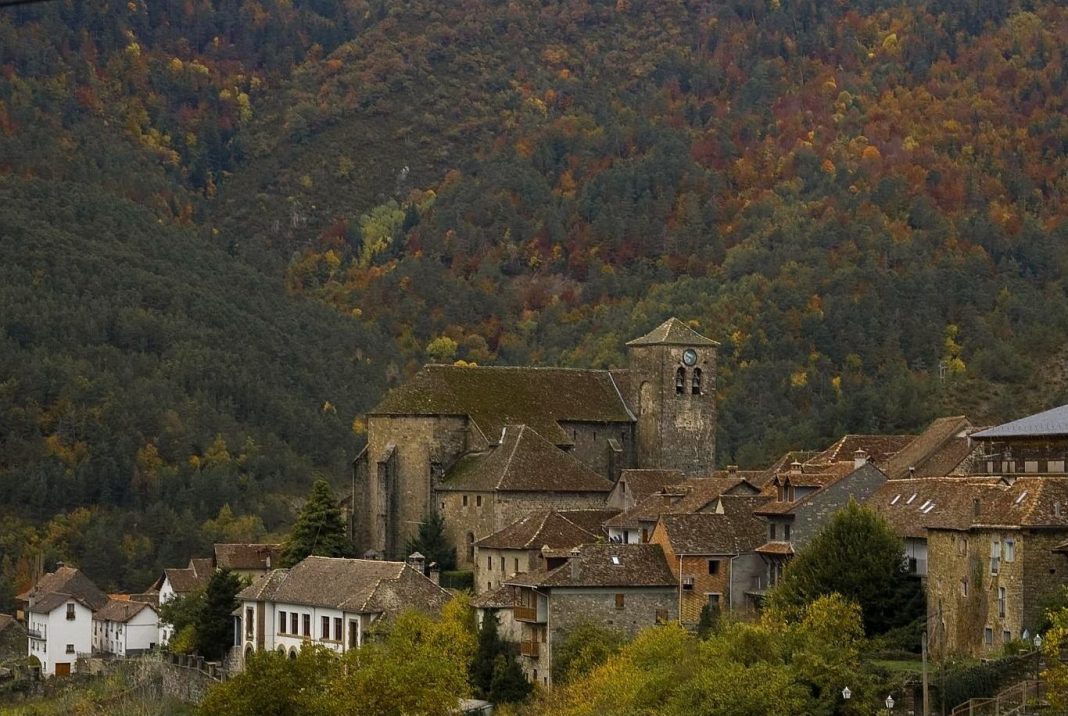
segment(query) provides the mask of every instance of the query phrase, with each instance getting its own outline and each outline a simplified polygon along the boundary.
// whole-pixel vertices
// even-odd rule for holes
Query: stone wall
[[[162,679],[162,689],[164,695],[186,703],[199,704],[203,700],[210,688],[221,681],[221,673],[211,674],[215,667],[208,667],[203,660],[195,657],[165,655],[163,660],[158,662]]]
[[[868,501],[871,497],[887,480],[886,475],[869,462],[837,482],[814,494],[795,508],[790,541],[796,551],[803,546],[821,529],[827,524],[835,512],[848,505],[850,497],[862,504]]]
[[[634,467],[634,426],[630,423],[595,423],[561,422],[560,426],[571,438],[574,443],[569,452],[581,462],[613,482],[618,478],[619,471]],[[610,458],[609,440],[615,440],[621,448],[621,453],[614,458]]]

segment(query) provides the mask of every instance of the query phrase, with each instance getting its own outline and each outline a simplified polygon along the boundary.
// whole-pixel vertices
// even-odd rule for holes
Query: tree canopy
[[[282,566],[287,567],[293,566],[310,555],[332,557],[345,557],[351,555],[352,549],[338,504],[328,483],[322,479],[317,479],[310,490],[307,500],[301,510],[283,546],[282,559]]]
[[[433,563],[437,563],[439,569],[444,571],[456,569],[456,553],[455,546],[448,541],[444,528],[444,516],[436,512],[431,514],[420,524],[416,536],[408,540],[405,545],[405,555],[417,552],[425,556],[427,566]]]
[[[229,570],[220,570],[213,573],[203,593],[195,624],[196,630],[195,644],[197,652],[206,658],[212,660],[221,660],[234,642],[234,625],[233,612],[238,606],[236,596],[242,587],[242,582],[237,574]]]
[[[832,594],[838,594],[860,605],[864,629],[870,635],[881,634],[893,628],[907,625],[924,614],[925,604],[920,581],[908,573],[903,542],[885,520],[873,510],[851,499],[848,505],[836,513],[796,555],[787,565],[782,580],[769,594],[768,603],[772,608],[797,611],[821,597]]]

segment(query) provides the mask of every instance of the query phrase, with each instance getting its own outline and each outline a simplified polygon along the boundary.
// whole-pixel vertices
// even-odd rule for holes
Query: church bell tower
[[[717,342],[700,335],[676,318],[671,318],[646,335],[627,343],[631,386],[631,403],[637,415],[636,440],[636,462],[640,468],[677,469],[694,476],[709,476],[715,468],[715,439],[717,411],[715,398]]]

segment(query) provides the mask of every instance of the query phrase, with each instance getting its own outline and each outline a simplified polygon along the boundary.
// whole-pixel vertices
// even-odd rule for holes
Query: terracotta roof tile
[[[214,570],[211,558],[192,558],[187,568],[172,568],[164,570],[165,577],[170,581],[171,587],[176,594],[188,594],[206,586],[210,579]]]
[[[463,457],[449,470],[440,488],[448,490],[503,491],[608,492],[612,489],[612,483],[567,452],[560,449],[527,426],[509,426],[503,429],[500,446],[484,453],[469,454]]]
[[[222,543],[214,545],[215,565],[218,569],[245,570],[256,570],[269,569],[272,565],[277,566],[281,555],[281,544],[256,544]]]
[[[471,606],[480,609],[490,609],[509,608],[516,604],[514,586],[505,584],[494,590],[488,590],[476,596],[471,599]]]
[[[884,464],[893,456],[914,440],[916,436],[912,435],[845,435],[825,450],[806,462],[810,464],[845,462],[853,462],[856,450],[860,449],[866,452],[870,461],[880,464]]]
[[[961,437],[971,428],[971,424],[965,416],[949,416],[936,419],[919,435],[889,459],[888,474],[891,479],[910,478],[909,467],[915,468],[914,477],[937,476],[940,472],[947,475],[967,455],[958,455],[962,449],[960,443],[954,440]],[[959,456],[950,468],[953,454]]]
[[[871,496],[867,504],[886,519],[902,538],[925,538],[929,527],[940,524],[962,524],[968,522],[974,509],[974,499],[986,497],[997,494],[1000,482],[998,478],[933,477],[890,480]]]
[[[606,527],[622,529],[639,527],[643,523],[655,523],[662,514],[694,513],[707,508],[722,495],[734,493],[756,494],[758,490],[741,477],[732,478],[694,478],[666,487],[643,500],[632,508],[605,522]]]
[[[621,472],[619,483],[626,483],[626,493],[633,500],[635,504],[669,485],[678,483],[686,479],[681,470],[653,469],[626,469]]]
[[[469,417],[492,444],[496,442],[505,426],[523,424],[531,427],[557,445],[571,444],[572,439],[560,426],[560,422],[599,422],[632,423],[635,419],[624,402],[622,394],[608,371],[520,367],[463,367],[431,365],[425,367],[410,380],[391,391],[368,415],[449,415]]]
[[[793,555],[794,551],[792,545],[787,542],[768,542],[754,550],[758,553],[772,555]]]
[[[560,587],[649,587],[675,586],[675,580],[668,566],[661,546],[653,544],[601,544],[578,547],[578,554],[572,554],[565,565],[549,570],[543,569],[513,576],[506,584],[547,588]]]

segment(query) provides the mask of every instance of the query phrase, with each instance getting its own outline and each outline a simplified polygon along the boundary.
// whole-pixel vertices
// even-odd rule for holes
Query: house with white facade
[[[294,656],[305,643],[319,644],[339,653],[362,646],[374,622],[410,609],[437,612],[451,596],[420,571],[403,562],[334,558],[311,556],[289,569],[277,569],[260,577],[237,595],[239,606],[236,629],[243,659],[255,650],[275,650]]]
[[[40,660],[43,676],[70,675],[79,655],[89,655],[92,649],[92,614],[107,603],[108,597],[78,569],[60,564],[55,571],[42,576],[31,590],[19,595],[17,599],[26,606],[23,610],[26,618],[28,655]]]
[[[191,594],[205,587],[210,580],[215,568],[213,558],[192,558],[187,568],[175,568],[165,569],[163,575],[151,586],[149,591],[158,593],[158,604],[163,605],[177,597]],[[168,644],[173,636],[173,628],[170,624],[160,621],[158,640],[160,644]]]
[[[144,602],[113,599],[93,615],[93,633],[92,644],[94,653],[115,655],[120,657],[133,656],[144,653],[156,647],[159,642],[159,619],[157,611],[151,604]]]

